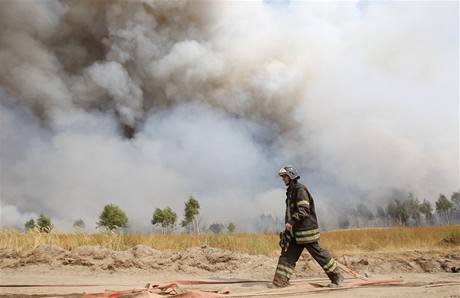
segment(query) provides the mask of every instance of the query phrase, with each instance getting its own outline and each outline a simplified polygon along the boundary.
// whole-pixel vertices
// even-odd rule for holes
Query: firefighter
[[[280,234],[280,245],[282,249],[272,284],[277,287],[283,287],[288,286],[290,277],[294,272],[295,265],[305,247],[311,255],[323,269],[331,281],[328,287],[339,287],[343,281],[343,276],[339,273],[336,262],[330,255],[328,251],[320,247],[318,241],[320,237],[319,227],[316,215],[314,203],[313,199],[306,187],[298,181],[300,177],[295,169],[291,166],[287,166],[280,169],[279,174],[287,187],[286,197],[285,231]]]

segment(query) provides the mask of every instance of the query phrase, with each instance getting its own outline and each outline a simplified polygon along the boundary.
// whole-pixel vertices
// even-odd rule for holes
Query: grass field
[[[113,250],[126,250],[138,244],[144,244],[160,250],[173,250],[180,251],[190,247],[207,245],[213,247],[251,254],[261,254],[272,256],[279,254],[278,235],[272,234],[204,234],[200,235],[182,234],[163,235],[134,233],[128,234],[90,233],[65,233],[53,232],[49,234],[30,231],[25,233],[13,230],[0,230],[0,248],[11,248],[23,252],[33,249],[41,244],[55,244],[69,250],[82,245],[100,245]],[[422,250],[460,250],[460,225],[449,225],[447,226],[411,227],[372,228],[328,231],[321,234],[321,244],[335,254],[371,252],[383,251]]]

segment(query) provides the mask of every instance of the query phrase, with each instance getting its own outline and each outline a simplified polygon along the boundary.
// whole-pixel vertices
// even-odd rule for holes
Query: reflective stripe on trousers
[[[329,262],[325,265],[323,267],[324,271],[327,273],[333,272],[335,270],[337,266],[336,262],[332,257]]]

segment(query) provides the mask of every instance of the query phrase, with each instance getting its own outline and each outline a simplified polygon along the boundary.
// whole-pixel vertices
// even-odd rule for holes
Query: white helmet
[[[296,179],[300,178],[300,177],[297,172],[295,168],[291,166],[285,166],[279,170],[278,175],[281,176],[288,175],[290,179]]]

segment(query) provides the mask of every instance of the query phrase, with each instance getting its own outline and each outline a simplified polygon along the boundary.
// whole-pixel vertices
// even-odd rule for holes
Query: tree
[[[152,217],[151,224],[155,226],[156,225],[162,225],[164,221],[164,219],[163,210],[159,208],[156,208],[153,213]]]
[[[198,201],[192,196],[190,196],[188,201],[185,203],[184,214],[184,219],[181,224],[184,227],[188,228],[190,232],[190,228],[197,233],[199,233],[199,225],[198,218],[200,206]]]
[[[408,220],[409,218],[409,214],[407,210],[406,205],[403,203],[398,199],[395,199],[387,204],[386,212],[388,216],[393,222],[394,223],[398,225],[407,225]]]
[[[37,226],[40,232],[50,233],[53,228],[50,218],[46,217],[42,212],[37,220]]]
[[[85,227],[85,222],[81,219],[76,220],[73,224],[73,227],[79,229],[84,229]]]
[[[236,229],[236,225],[233,223],[231,222],[227,225],[227,229],[229,233],[233,233]]]
[[[27,221],[24,225],[26,230],[30,230],[35,228],[36,226],[35,220],[32,217],[31,219]]]
[[[428,224],[433,224],[433,209],[431,203],[425,199],[420,205],[420,212],[424,215],[425,219],[425,222]]]
[[[164,219],[165,224],[167,228],[173,228],[177,220],[177,215],[170,207],[166,207],[163,211]]]
[[[456,192],[453,192],[451,196],[451,202],[452,202],[454,206],[453,210],[454,212],[455,220],[458,222],[460,222],[460,191]]]
[[[388,203],[386,207],[386,213],[391,221],[395,224],[396,224],[398,220],[396,219],[398,218],[397,214],[397,210],[396,203],[393,201],[392,201]]]
[[[409,215],[414,221],[416,226],[420,225],[421,218],[420,209],[420,203],[418,199],[411,193],[409,193],[409,197],[408,198],[404,203],[407,209]]]
[[[113,204],[107,204],[104,208],[102,212],[99,217],[99,221],[97,223],[97,227],[105,227],[108,231],[112,231],[123,227],[127,227],[128,223],[128,219],[124,211],[117,206]]]
[[[223,224],[219,223],[214,223],[210,225],[209,230],[213,231],[212,232],[217,234],[218,233],[222,232],[225,228]]]
[[[440,195],[438,199],[435,204],[436,204],[436,210],[438,214],[442,217],[447,224],[451,223],[450,222],[450,214],[452,210],[453,206],[453,203],[449,201],[445,195],[441,194]]]
[[[163,210],[159,208],[156,208],[152,216],[152,220],[151,221],[152,225],[160,225],[162,229],[163,235],[172,231],[175,225],[177,218],[177,214],[169,207],[167,207],[163,209]]]
[[[456,192],[453,192],[451,196],[451,200],[454,205],[454,208],[458,211],[460,211],[460,191]]]

